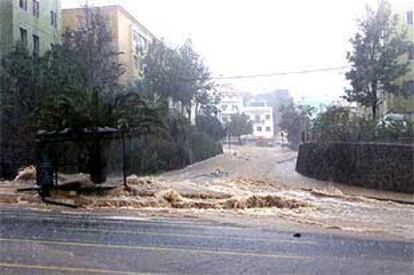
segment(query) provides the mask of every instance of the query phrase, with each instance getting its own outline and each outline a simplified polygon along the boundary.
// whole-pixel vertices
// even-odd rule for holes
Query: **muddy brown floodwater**
[[[324,229],[339,230],[346,232],[358,232],[414,240],[414,200],[413,195],[373,190],[314,180],[302,176],[294,171],[296,153],[287,149],[276,148],[234,147],[232,151],[208,160],[187,167],[181,170],[169,172],[156,177],[139,177],[132,175],[127,179],[131,190],[127,191],[120,187],[106,193],[82,195],[71,198],[74,203],[87,209],[108,208],[113,209],[146,210],[160,213],[203,218],[224,219],[231,222],[233,217],[239,219],[243,217],[244,222],[250,219],[255,222],[266,221],[266,224],[285,222]],[[0,204],[6,197],[11,202],[30,205],[40,203],[36,195],[14,195],[14,183],[0,185]]]

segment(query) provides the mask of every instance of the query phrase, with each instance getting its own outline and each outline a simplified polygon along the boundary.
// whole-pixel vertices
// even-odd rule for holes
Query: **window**
[[[409,25],[413,25],[413,20],[414,22],[413,15],[413,11],[407,11],[407,24]]]
[[[270,114],[266,114],[265,118],[267,119],[265,120],[270,120]]]
[[[227,105],[222,105],[222,111],[226,111],[227,109]]]
[[[38,36],[37,35],[33,35],[33,55],[39,56],[37,55],[39,55],[40,47],[40,40]]]
[[[232,105],[232,111],[238,111],[238,106],[236,105]]]
[[[139,70],[140,70],[140,61],[138,57],[136,56],[134,56],[134,64],[136,69]]]
[[[414,46],[411,46],[409,49],[408,53],[409,57],[409,60],[414,60]]]
[[[135,50],[134,54],[138,55],[139,53],[139,36],[138,32],[134,31],[133,32],[133,49]]]
[[[148,43],[147,39],[136,31],[133,31],[133,46],[136,55],[144,55],[146,52],[148,48]]]
[[[50,11],[50,24],[55,27],[57,27],[57,13],[54,11]]]
[[[257,132],[261,132],[262,131],[262,127],[261,126],[257,126],[256,128]]]
[[[141,35],[140,34],[138,39],[139,43],[139,46],[140,54],[143,55],[146,53],[148,45],[147,40]]]
[[[271,131],[271,127],[266,127],[266,131],[269,132]]]
[[[27,0],[19,0],[19,7],[25,10],[27,10]]]
[[[20,28],[20,41],[25,45],[27,45],[27,30],[23,28]]]
[[[266,105],[266,103],[264,102],[252,102],[250,105],[250,106],[255,107],[265,107]]]
[[[33,16],[37,17],[38,19],[39,17],[39,9],[40,7],[39,0],[33,0],[33,6],[32,8],[33,12]]]
[[[260,115],[255,115],[255,121],[258,122],[260,121]]]

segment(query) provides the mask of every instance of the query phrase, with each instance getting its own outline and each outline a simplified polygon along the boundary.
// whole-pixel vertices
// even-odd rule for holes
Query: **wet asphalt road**
[[[219,224],[189,220],[137,218],[133,219],[103,215],[64,214],[57,212],[48,213],[9,208],[0,208],[0,274],[140,274],[144,273],[201,274],[414,274],[414,243],[396,241],[374,240],[301,232],[301,238],[292,237],[294,232],[284,232],[238,227],[231,225]]]

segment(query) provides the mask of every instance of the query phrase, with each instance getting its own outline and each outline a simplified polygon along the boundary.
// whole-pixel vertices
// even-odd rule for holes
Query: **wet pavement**
[[[182,274],[414,274],[414,243],[408,242],[374,239],[343,237],[327,234],[318,234],[302,231],[299,239],[292,235],[297,232],[281,231],[262,228],[241,227],[227,224],[195,221],[191,219],[165,219],[121,217],[110,214],[97,215],[85,214],[63,214],[57,211],[44,212],[2,207],[0,211],[0,274],[135,274],[146,273],[157,274],[161,273]]]

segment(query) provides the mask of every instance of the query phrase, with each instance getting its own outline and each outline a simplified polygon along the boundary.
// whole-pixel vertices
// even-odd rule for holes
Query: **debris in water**
[[[167,189],[169,190],[162,190],[156,194],[156,196],[165,200],[173,205],[184,201],[184,199],[177,191],[172,189]]]
[[[228,209],[234,209],[257,208],[268,208],[273,207],[294,209],[302,207],[307,207],[307,204],[293,199],[287,199],[277,196],[273,196],[271,195],[261,196],[254,195],[246,198],[235,198],[229,199],[224,203],[223,208]]]
[[[344,193],[340,190],[336,188],[332,187],[329,187],[325,189],[312,189],[311,192],[312,195],[326,197],[343,197],[344,195]]]
[[[194,177],[194,178],[209,177],[213,177],[218,178],[228,176],[228,172],[223,171],[219,168],[216,168],[214,172],[212,172],[209,174],[202,174]]]
[[[215,193],[209,192],[210,193],[204,192],[193,192],[191,193],[181,193],[182,196],[189,199],[204,199],[202,200],[211,199],[228,199],[232,197],[231,195],[226,193],[222,193],[214,192]]]
[[[127,179],[127,184],[132,185],[137,185],[152,184],[152,181],[148,179],[141,178],[134,174],[131,174]]]
[[[26,167],[19,170],[18,173],[18,174],[14,180],[15,181],[23,180],[25,181],[34,180],[32,181],[36,180],[36,170],[35,166],[31,165],[31,166]]]
[[[301,238],[301,234],[300,233],[296,233],[292,236],[296,238]]]

